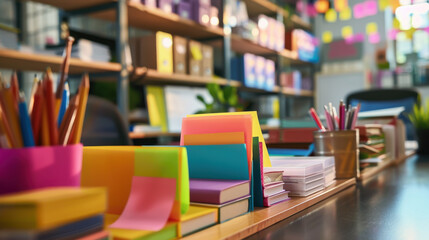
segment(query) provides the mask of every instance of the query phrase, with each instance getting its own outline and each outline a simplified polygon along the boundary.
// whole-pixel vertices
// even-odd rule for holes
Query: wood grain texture
[[[59,72],[64,58],[57,56],[49,56],[37,54],[20,52],[15,50],[5,49],[0,48],[0,68],[5,68],[26,71],[45,71],[47,67],[51,67],[53,72]],[[121,67],[118,63],[102,62],[94,62],[84,61],[74,58],[70,58],[70,66],[69,73],[71,74],[87,72],[120,72]]]
[[[246,237],[272,225],[321,201],[343,190],[356,184],[356,180],[354,179],[340,180],[336,180],[335,184],[322,191],[316,193],[308,197],[295,197],[290,200],[273,206],[268,208],[258,208],[254,211],[221,224],[219,224],[186,237],[182,238],[187,240],[200,239],[208,240],[215,239],[241,239]]]
[[[149,30],[167,32],[176,35],[184,36],[196,39],[199,39],[224,36],[222,28],[210,26],[205,26],[195,22],[195,21],[188,19],[184,19],[173,13],[166,13],[159,9],[155,8],[149,8],[142,4],[131,2],[128,5],[128,18],[129,26]],[[116,11],[113,9],[90,14],[90,16],[110,21],[115,21],[116,17]]]
[[[85,8],[111,2],[116,2],[113,0],[31,0],[32,2],[36,2],[45,4],[65,10],[73,10]]]

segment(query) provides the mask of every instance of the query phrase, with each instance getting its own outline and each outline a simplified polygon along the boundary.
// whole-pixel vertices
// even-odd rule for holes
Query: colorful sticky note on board
[[[377,2],[374,0],[368,0],[362,3],[364,5],[365,13],[365,17],[370,16],[376,15],[378,10],[377,6]]]
[[[270,159],[262,132],[259,122],[257,112],[255,111],[249,111],[247,112],[238,112],[218,113],[203,114],[195,115],[188,115],[188,117],[209,116],[223,116],[236,115],[240,115],[251,116],[252,122],[252,131],[253,137],[258,137],[259,139],[262,143],[264,152],[263,151],[264,161],[264,167],[270,167],[271,165]],[[250,163],[249,166],[251,166]]]
[[[198,134],[192,134],[184,135],[184,145],[212,145],[233,144],[241,144],[245,143],[244,132],[227,132],[225,133],[220,133]]]
[[[337,19],[337,12],[333,9],[332,8],[328,10],[325,14],[325,20],[328,22],[335,22]]]
[[[206,179],[217,179],[240,180],[250,180],[249,169],[247,163],[246,152],[246,148],[245,144],[233,144],[229,145],[190,145],[186,147],[188,153],[189,167],[189,178]]]
[[[395,18],[393,20],[393,27],[394,29],[398,29],[399,31],[400,27],[401,23],[400,23],[399,19]]]
[[[369,36],[370,35],[377,33],[378,31],[377,23],[373,22],[371,22],[367,24],[366,27],[366,32]]]
[[[348,8],[348,0],[335,0],[334,2],[335,10],[339,12],[343,11],[347,6]]]
[[[382,11],[389,6],[390,2],[390,0],[378,0],[378,3],[380,11]]]
[[[151,177],[177,178],[176,194],[173,208],[170,215],[170,219],[175,220],[180,219],[180,214],[186,212],[189,207],[189,179],[186,148],[180,147],[151,147],[123,146],[110,146],[106,147],[84,147],[82,164],[81,181],[81,186],[93,186],[106,187],[108,190],[108,205],[106,213],[113,214],[121,214],[125,207],[131,190],[132,179],[134,176]]]
[[[379,43],[380,41],[380,35],[377,33],[375,33],[368,36],[368,41],[373,44]]]
[[[347,7],[343,9],[339,14],[339,15],[340,20],[344,20],[343,21],[351,19],[352,13],[351,8],[349,7]]]
[[[398,0],[389,0],[389,4],[393,13],[395,13],[396,9],[400,6],[401,6],[400,1]]]
[[[353,30],[351,26],[344,26],[342,29],[342,34],[343,38],[349,38],[353,36]]]
[[[332,42],[333,38],[332,33],[329,31],[325,31],[324,33],[323,31],[322,38],[323,43],[328,43]]]
[[[247,153],[247,157],[248,165],[251,166],[252,156],[252,150],[251,141],[253,134],[253,128],[252,126],[253,122],[251,116],[241,115],[212,115],[201,114],[197,115],[191,115],[187,117],[182,120],[182,125],[181,140],[179,144],[184,145],[184,136],[191,134],[204,134],[215,133],[236,132],[240,132],[244,133],[244,135]]]
[[[157,231],[162,229],[166,224],[173,206],[176,190],[176,178],[164,178],[142,177],[134,176],[132,180],[132,185],[130,194],[126,205],[121,215],[110,227],[124,229],[144,230]]]
[[[365,37],[363,33],[358,33],[353,36],[354,42],[363,42],[365,39]]]
[[[365,17],[365,12],[364,5],[362,3],[358,3],[354,5],[353,10],[353,14],[354,18],[359,19]]]
[[[397,35],[400,31],[396,29],[391,29],[388,33],[388,39],[391,40],[396,40],[396,37]]]

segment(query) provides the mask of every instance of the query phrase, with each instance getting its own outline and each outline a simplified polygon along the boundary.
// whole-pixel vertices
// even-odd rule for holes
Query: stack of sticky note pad
[[[134,146],[117,146],[115,147],[85,147],[83,156],[82,173],[82,185],[90,187],[105,187],[108,191],[108,206],[106,212],[106,227],[115,239],[175,239],[210,226],[218,222],[218,210],[214,208],[206,208],[189,205],[189,188],[188,155],[185,147]]]
[[[104,219],[103,214],[106,208],[106,193],[104,189],[98,188],[82,188],[63,187],[59,188],[50,188],[0,196],[0,239],[76,239],[90,235],[94,236],[89,239],[108,239],[108,232],[101,232],[104,224]]]
[[[286,161],[290,163],[303,163],[307,162],[312,163],[322,163],[323,165],[324,180],[325,180],[324,184],[326,188],[327,187],[333,184],[335,179],[336,174],[335,167],[335,158],[332,156],[314,156],[300,157],[278,156],[272,156],[271,159],[273,163],[273,167],[274,166],[280,165]]]
[[[267,168],[266,170],[278,170],[283,171],[284,189],[288,191],[290,196],[307,196],[312,194],[323,189],[325,185],[324,170],[324,164],[320,162],[314,161],[292,161],[272,160],[272,167]]]

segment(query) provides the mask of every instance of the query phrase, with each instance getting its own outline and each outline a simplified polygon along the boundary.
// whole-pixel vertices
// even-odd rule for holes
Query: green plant
[[[224,86],[222,89],[217,83],[210,83],[206,86],[209,92],[213,99],[212,103],[208,103],[201,95],[197,95],[197,99],[204,104],[205,108],[204,110],[200,110],[196,112],[198,114],[205,113],[228,112],[232,108],[241,108],[241,105],[239,104],[237,90],[235,87],[229,86]]]
[[[416,129],[429,129],[429,99],[426,99],[426,103],[425,106],[423,105],[418,106],[417,104],[414,105],[412,113],[409,116],[410,121],[412,122]]]

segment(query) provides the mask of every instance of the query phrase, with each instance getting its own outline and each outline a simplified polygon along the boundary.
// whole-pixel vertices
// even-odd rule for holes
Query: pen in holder
[[[352,178],[357,176],[358,168],[358,160],[359,152],[358,148],[359,138],[359,134],[358,130],[345,130],[341,131],[315,131],[313,135],[314,135],[315,150],[315,155],[320,156],[334,156],[335,160],[335,164],[336,176],[337,179],[346,178]]]
[[[0,195],[10,193],[47,187],[62,186],[80,186],[80,179],[82,163],[82,144],[73,144],[75,145],[38,147],[11,149],[0,149]]]

